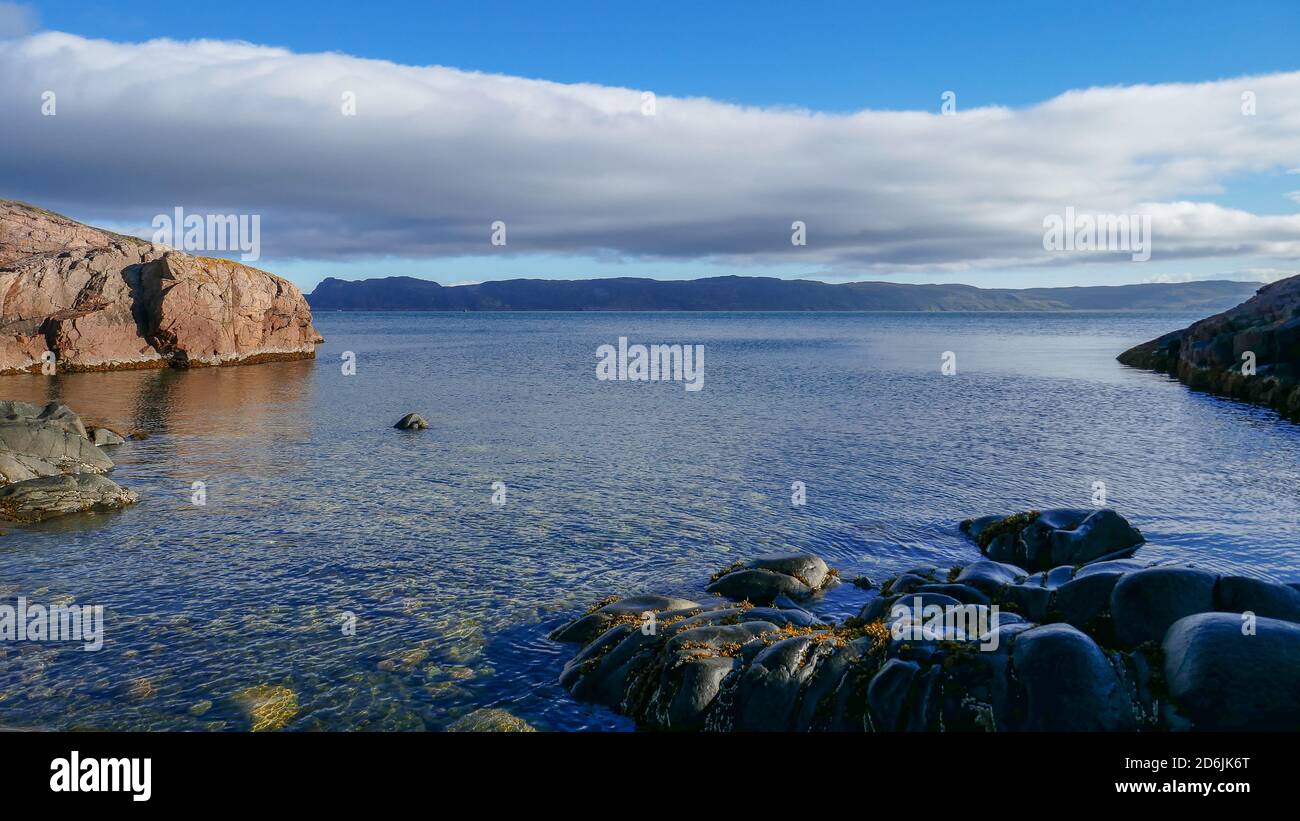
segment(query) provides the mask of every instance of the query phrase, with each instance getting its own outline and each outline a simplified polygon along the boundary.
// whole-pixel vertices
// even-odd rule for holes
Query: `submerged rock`
[[[235,695],[235,700],[249,716],[251,732],[264,732],[281,730],[299,711],[298,695],[289,687],[265,684],[246,688]]]
[[[447,732],[536,732],[536,728],[527,722],[500,708],[481,708],[459,718],[447,727]]]

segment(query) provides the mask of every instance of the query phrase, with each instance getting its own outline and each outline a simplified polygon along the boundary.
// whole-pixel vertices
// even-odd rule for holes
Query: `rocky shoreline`
[[[321,338],[312,325],[310,309],[300,291],[286,279],[230,260],[195,256],[146,241],[93,228],[25,203],[0,199],[0,374],[102,371],[146,368],[215,366],[313,358]]]
[[[1116,358],[1125,365],[1169,374],[1194,389],[1270,407],[1286,418],[1300,421],[1300,275],[1265,285],[1251,299],[1234,308],[1125,351]]]
[[[50,403],[43,406],[27,402],[0,401],[0,520],[28,524],[75,513],[118,510],[139,501],[137,494],[115,483],[105,476],[115,465],[105,449],[123,444],[125,440],[115,432],[104,428],[87,429],[76,413],[60,403]]]
[[[634,719],[641,729],[729,731],[1021,731],[1300,730],[1300,587],[1182,566],[1153,566],[1131,557],[1142,541],[1141,534],[1114,511],[1049,510],[969,520],[961,525],[985,554],[996,553],[1006,561],[983,558],[959,567],[917,567],[885,582],[854,617],[835,623],[815,616],[803,604],[839,581],[821,559],[804,553],[765,557],[720,571],[699,600],[651,595],[610,598],[549,636],[579,646],[559,680],[577,699],[600,703]],[[1047,557],[1064,562],[1039,571]]]

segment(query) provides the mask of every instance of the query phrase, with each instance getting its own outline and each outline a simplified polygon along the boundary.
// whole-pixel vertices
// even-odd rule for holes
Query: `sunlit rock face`
[[[312,325],[310,310],[300,291],[284,278],[228,260],[198,257],[138,239],[101,231],[22,203],[0,200],[0,373],[105,370],[245,364],[312,357],[320,337]]]
[[[1265,285],[1251,299],[1232,309],[1128,350],[1117,358],[1126,365],[1168,373],[1193,388],[1270,407],[1290,419],[1300,419],[1300,275]]]

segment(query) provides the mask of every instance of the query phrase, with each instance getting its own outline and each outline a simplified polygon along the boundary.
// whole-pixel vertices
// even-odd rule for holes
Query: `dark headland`
[[[1269,407],[1290,419],[1300,419],[1300,276],[1295,276],[1261,287],[1256,295],[1242,304],[1119,354],[1118,360],[1127,365],[1170,374],[1192,388]]]

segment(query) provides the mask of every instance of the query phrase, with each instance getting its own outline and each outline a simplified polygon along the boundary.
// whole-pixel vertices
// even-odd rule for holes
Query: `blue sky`
[[[768,2],[657,3],[391,2],[226,2],[189,4],[136,0],[129,3],[35,2],[40,29],[131,44],[158,38],[246,41],[303,54],[331,52],[411,66],[435,65],[556,82],[651,90],[665,99],[701,97],[721,103],[777,110],[787,107],[830,113],[910,111],[936,113],[942,92],[954,89],[962,111],[989,106],[1028,109],[1073,89],[1139,84],[1196,83],[1300,70],[1300,5],[1289,2],[1170,2],[1059,4]],[[860,269],[845,261],[756,258],[748,253],[717,257],[675,252],[658,259],[602,236],[603,253],[522,248],[507,255],[449,246],[424,253],[366,254],[351,250],[314,258],[271,242],[262,264],[309,288],[323,276],[419,275],[447,283],[522,276],[567,277],[641,275],[675,278],[727,273],[926,282],[961,281],[990,286],[1101,284],[1285,270],[1295,260],[1244,247],[1243,253],[1199,252],[1182,250],[1139,266],[1104,261],[1040,266],[989,264],[992,251],[968,268],[954,260],[889,267],[874,251]],[[1189,200],[1249,211],[1258,217],[1296,215],[1300,177],[1289,173],[1289,155],[1263,163],[1247,163],[1158,189],[1161,202]],[[73,215],[104,222],[108,203],[86,201]],[[60,205],[70,197],[53,186],[44,199]],[[37,197],[45,192],[19,181],[20,192]],[[122,214],[121,226],[153,210]],[[1205,152],[1182,163],[1214,162]],[[1126,127],[1122,117],[1110,129]]]
[[[449,2],[438,0],[357,3],[334,0],[236,0],[179,4],[172,0],[135,0],[123,4],[63,0],[36,4],[46,28],[115,40],[138,40],[158,37],[240,39],[304,52],[333,51],[415,65],[435,64],[563,82],[591,82],[758,105],[797,105],[821,110],[932,109],[942,91],[959,86],[962,105],[1026,105],[1071,89],[1099,85],[1196,81],[1300,69],[1300,6],[1293,2],[1106,1],[1082,4],[939,2],[654,2]]]

